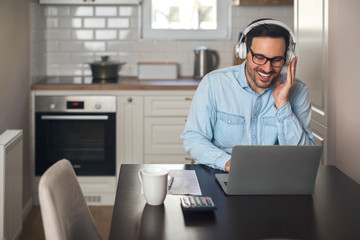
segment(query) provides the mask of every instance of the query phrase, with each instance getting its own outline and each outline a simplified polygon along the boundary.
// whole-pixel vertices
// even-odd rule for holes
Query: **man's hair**
[[[247,46],[251,47],[253,39],[253,38],[258,37],[262,37],[281,38],[285,38],[286,48],[284,55],[286,58],[286,52],[289,46],[290,36],[290,34],[287,29],[275,24],[262,24],[260,25],[255,27],[250,30],[246,35],[245,41]],[[258,19],[250,23],[249,26],[254,23],[265,20],[272,20],[274,19],[266,18],[261,18],[263,19]]]

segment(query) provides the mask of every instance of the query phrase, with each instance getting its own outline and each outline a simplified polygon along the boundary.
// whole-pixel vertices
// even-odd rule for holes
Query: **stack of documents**
[[[169,176],[174,178],[173,179],[173,180],[170,188],[168,192],[168,194],[179,195],[202,195],[200,187],[195,170],[169,170]]]

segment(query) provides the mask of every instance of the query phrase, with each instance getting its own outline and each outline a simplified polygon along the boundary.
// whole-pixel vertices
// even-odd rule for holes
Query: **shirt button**
[[[251,136],[254,138],[256,138],[256,135]]]
[[[281,115],[278,113],[275,115],[278,117]]]
[[[253,117],[255,120],[256,116],[256,115],[254,115]]]
[[[281,134],[282,137],[284,137],[284,134]]]
[[[231,124],[231,120],[228,120],[228,123]]]

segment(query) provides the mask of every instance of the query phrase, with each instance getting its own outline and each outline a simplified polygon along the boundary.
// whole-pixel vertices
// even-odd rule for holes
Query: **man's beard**
[[[249,68],[249,66],[247,66],[245,67],[247,74],[248,78],[251,78],[247,80],[250,81],[255,84],[255,86],[262,89],[266,89],[270,86],[271,86],[280,73],[276,74],[276,72],[274,71],[266,72],[262,70],[257,70],[257,68],[253,69]],[[266,81],[267,85],[261,84],[262,83],[266,83],[259,79],[258,72],[271,75],[275,73],[276,75],[272,77],[273,78],[269,81]]]

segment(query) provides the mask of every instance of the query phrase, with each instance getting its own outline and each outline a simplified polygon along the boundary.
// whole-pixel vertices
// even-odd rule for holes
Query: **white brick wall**
[[[204,45],[219,52],[221,61],[220,68],[232,65],[234,52],[234,47],[237,42],[239,33],[254,19],[265,17],[273,18],[283,21],[291,27],[293,26],[293,6],[258,6],[232,7],[232,39],[219,41],[148,41],[139,39],[138,6],[57,6],[32,4],[31,10],[32,20],[32,39],[40,39],[42,35],[45,49],[41,52],[38,45],[32,44],[34,53],[32,59],[34,69],[40,66],[41,53],[45,59],[46,65],[45,75],[91,75],[90,69],[87,63],[99,60],[101,55],[109,55],[112,60],[128,63],[120,71],[120,75],[137,76],[137,62],[146,61],[175,62],[179,63],[179,75],[184,76],[193,76],[194,48]]]

